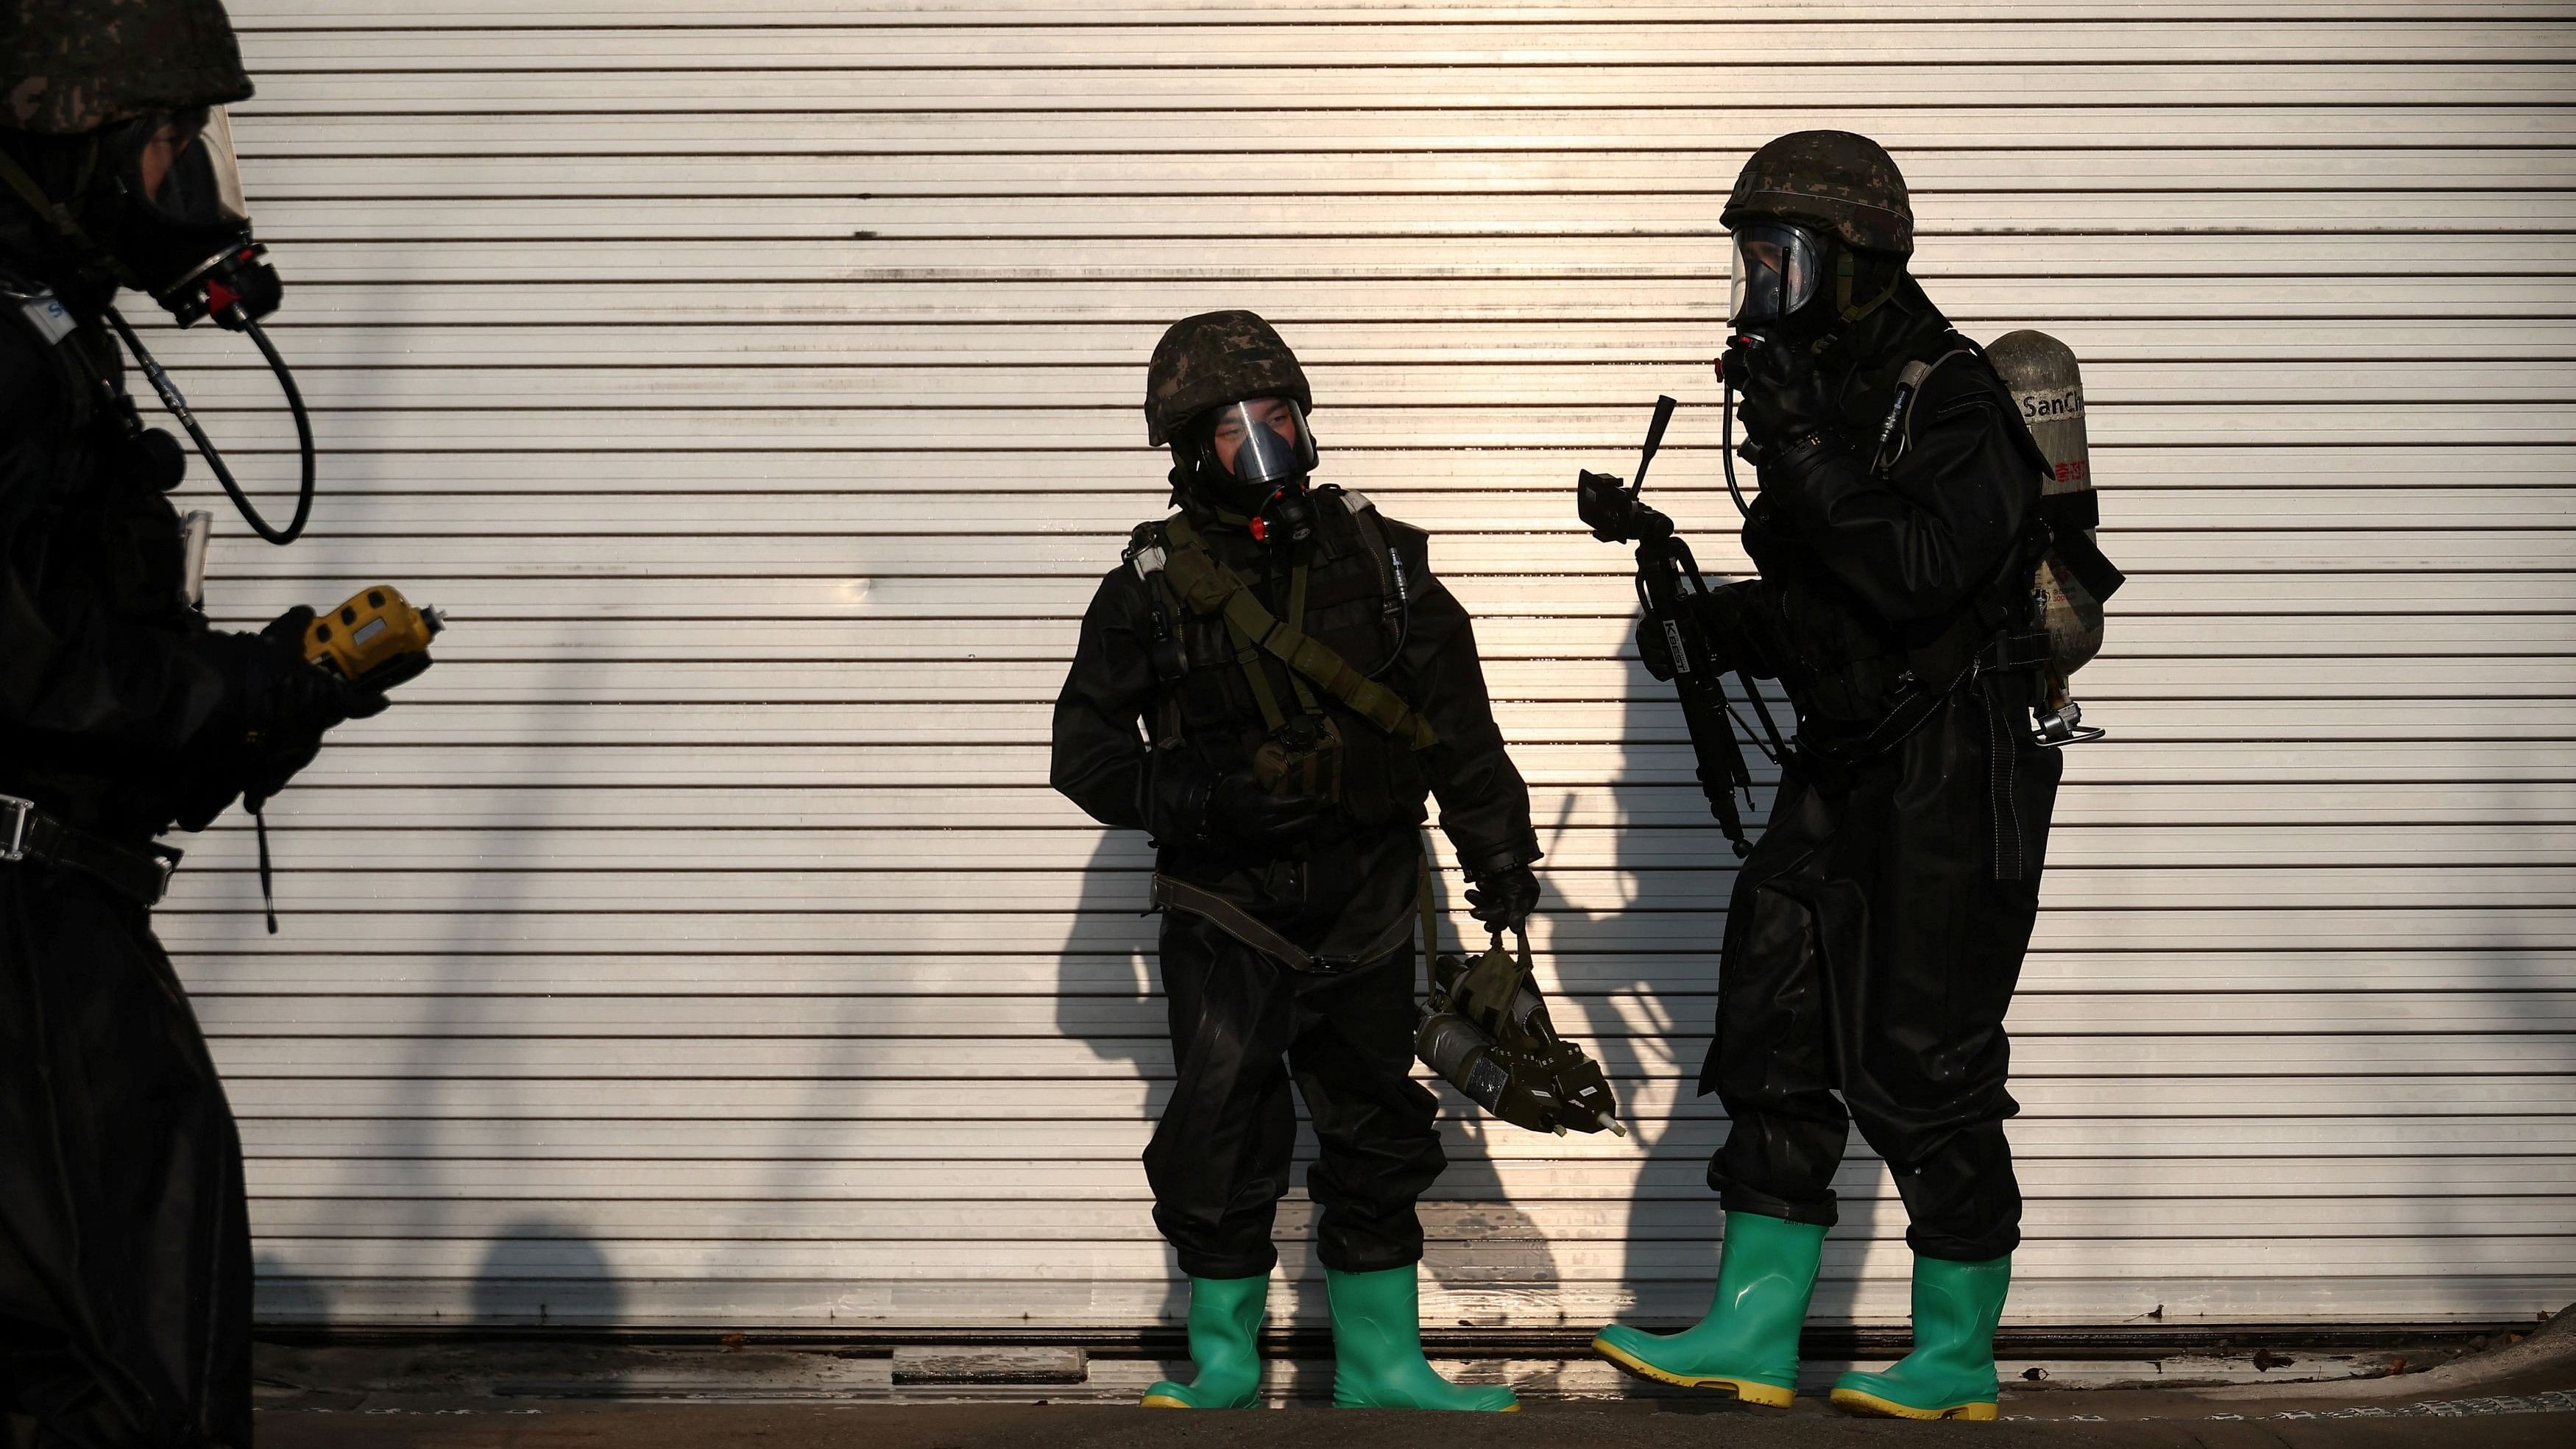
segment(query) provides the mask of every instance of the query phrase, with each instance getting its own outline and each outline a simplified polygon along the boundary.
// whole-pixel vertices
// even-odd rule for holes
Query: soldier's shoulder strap
[[[1177,514],[1158,525],[1158,538],[1142,550],[1131,547],[1131,563],[1147,578],[1158,572],[1186,606],[1199,615],[1222,615],[1241,635],[1387,734],[1420,751],[1439,742],[1436,730],[1397,693],[1353,668],[1332,649],[1272,615],[1245,581],[1211,554],[1184,515]]]
[[[1401,637],[1401,619],[1411,600],[1406,572],[1408,552],[1416,557],[1413,567],[1423,571],[1427,535],[1421,530],[1384,516],[1364,494],[1325,484],[1314,491],[1340,505],[1378,579],[1381,612],[1386,625]]]

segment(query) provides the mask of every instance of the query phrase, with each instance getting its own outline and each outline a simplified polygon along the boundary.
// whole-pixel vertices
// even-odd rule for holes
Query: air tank
[[[2052,494],[2090,490],[2091,485],[2083,392],[2078,361],[2070,348],[2052,336],[2031,329],[2005,334],[1987,347],[1987,355],[2013,394],[2025,424],[2054,470],[2043,491]]]
[[[2092,491],[2083,390],[2078,362],[2072,350],[2060,340],[2036,330],[2018,330],[1996,339],[1986,350],[2051,470],[2042,480],[2045,496]],[[2052,643],[2051,702],[2062,706],[2068,698],[2068,675],[2097,654],[2102,644],[2101,601],[2090,598],[2062,564],[2052,560],[2041,563],[2033,588],[2040,594]]]

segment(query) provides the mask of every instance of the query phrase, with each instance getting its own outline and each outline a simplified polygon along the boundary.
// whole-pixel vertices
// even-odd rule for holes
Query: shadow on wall
[[[332,1301],[325,1280],[296,1273],[287,1262],[271,1251],[255,1251],[253,1268],[255,1281],[254,1319],[257,1324],[311,1325],[330,1321]]]
[[[1152,949],[1159,918],[1141,915],[1148,903],[1152,852],[1140,832],[1103,829],[1083,870],[1073,921],[1059,957],[1056,1026],[1066,1038],[1081,1042],[1105,1062],[1123,1065],[1142,1084],[1144,1132],[1159,1118],[1170,1097],[1175,1072]],[[1102,1236],[1122,1240],[1152,1237],[1151,1201],[1140,1159],[1131,1153],[1120,1162],[1102,1165],[1117,1170],[1123,1186],[1100,1205],[1113,1215]],[[1153,1322],[1176,1329],[1186,1321],[1188,1296],[1176,1261],[1167,1246],[1163,1251],[1165,1277]],[[1154,1298],[1155,1290],[1147,1286],[1140,1296]]]
[[[1610,814],[1598,826],[1612,841],[1602,885],[1589,894],[1606,901],[1624,887],[1627,902],[1588,913],[1560,906],[1551,911],[1567,1004],[1581,1003],[1583,1042],[1611,1077],[1643,1159],[1634,1190],[1605,1230],[1620,1232],[1619,1316],[1640,1324],[1674,1326],[1696,1321],[1707,1309],[1717,1267],[1722,1212],[1704,1174],[1729,1125],[1715,1097],[1698,1095],[1698,1081],[1715,1019],[1725,905],[1735,880],[1732,853],[1692,776],[1690,746],[1671,687],[1647,675],[1628,650],[1621,764],[1609,787]],[[1856,1259],[1878,1235],[1891,1183],[1855,1136],[1836,1185],[1841,1207],[1809,1322],[1830,1325],[1852,1321],[1859,1297]],[[1757,786],[1745,823],[1756,836],[1770,809],[1778,772],[1747,749]],[[1775,696],[1770,707],[1787,730],[1786,704]],[[1598,858],[1595,852],[1568,849],[1567,860]]]
[[[615,1324],[624,1320],[627,1292],[599,1244],[568,1223],[543,1216],[527,1216],[509,1221],[489,1243],[471,1284],[471,1320],[479,1325]]]

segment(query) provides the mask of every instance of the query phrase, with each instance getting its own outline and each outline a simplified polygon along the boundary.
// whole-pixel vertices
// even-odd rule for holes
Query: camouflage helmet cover
[[[0,13],[0,127],[45,135],[74,135],[140,116],[239,101],[253,94],[232,27],[219,0],[3,0]]]
[[[1170,327],[1155,347],[1149,365],[1144,407],[1150,445],[1162,446],[1195,416],[1223,404],[1256,397],[1286,397],[1311,410],[1312,400],[1308,381],[1294,353],[1270,324],[1250,310],[1225,310],[1186,317]]]
[[[1914,222],[1904,178],[1889,153],[1871,139],[1845,131],[1815,130],[1782,135],[1757,150],[1742,169],[1721,216],[1721,224],[1732,230],[1744,216],[1765,215],[1804,218],[1825,224],[1853,248],[1907,255],[1913,250]]]

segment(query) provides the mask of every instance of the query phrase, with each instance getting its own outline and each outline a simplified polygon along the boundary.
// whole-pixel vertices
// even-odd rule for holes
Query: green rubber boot
[[[1374,1272],[1354,1273],[1326,1270],[1336,1357],[1334,1391],[1335,1407],[1480,1411],[1516,1411],[1520,1407],[1512,1390],[1502,1385],[1460,1386],[1443,1379],[1427,1363],[1420,1343],[1417,1264]]]
[[[1622,1369],[1663,1383],[1724,1391],[1747,1403],[1785,1408],[1794,1401],[1800,1332],[1818,1272],[1826,1228],[1747,1212],[1725,1213],[1717,1288],[1711,1308],[1698,1325],[1674,1335],[1656,1335],[1620,1323],[1607,1326],[1591,1341],[1594,1351]]]
[[[1860,1415],[1925,1420],[1994,1420],[1997,1416],[1998,1385],[1993,1356],[1994,1336],[2010,1283],[2010,1255],[1980,1262],[1953,1261],[1916,1256],[1912,1285],[1914,1350],[1885,1371],[1845,1373],[1830,1393],[1833,1404]]]
[[[1233,1409],[1254,1407],[1259,1401],[1261,1363],[1256,1340],[1265,1315],[1269,1278],[1265,1275],[1231,1279],[1192,1278],[1190,1307],[1187,1321],[1190,1355],[1197,1374],[1190,1386],[1162,1380],[1151,1385],[1140,1403],[1147,1408]]]

